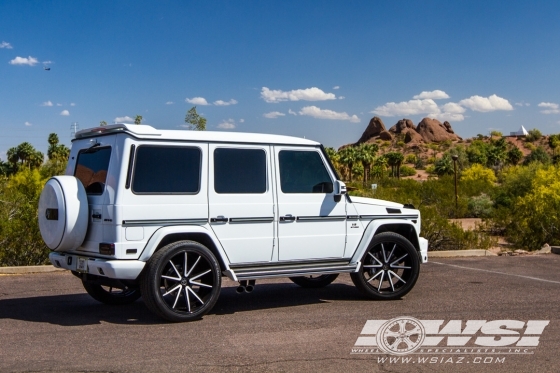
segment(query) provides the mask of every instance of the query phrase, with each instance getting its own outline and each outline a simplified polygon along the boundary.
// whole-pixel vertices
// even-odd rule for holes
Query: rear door
[[[273,196],[273,187],[271,181],[271,165],[270,145],[233,145],[211,144],[209,150],[210,163],[208,192],[210,224],[221,243],[229,259],[232,264],[241,263],[269,262],[271,260],[275,236]]]

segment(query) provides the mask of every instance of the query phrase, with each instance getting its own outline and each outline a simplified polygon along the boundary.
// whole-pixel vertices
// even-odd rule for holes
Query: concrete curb
[[[457,257],[467,257],[490,256],[496,256],[498,255],[487,250],[453,250],[451,251],[438,251],[428,252],[428,261],[432,258]]]
[[[20,274],[39,273],[43,273],[61,271],[65,271],[65,269],[57,268],[52,265],[42,265],[40,266],[28,266],[6,267],[0,267],[0,274]]]

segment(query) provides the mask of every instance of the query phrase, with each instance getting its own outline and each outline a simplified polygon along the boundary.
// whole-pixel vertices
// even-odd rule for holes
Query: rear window
[[[99,195],[104,192],[111,153],[111,147],[103,147],[101,148],[92,148],[80,151],[78,155],[77,164],[75,171],[74,176],[80,180],[84,186],[87,194],[95,195]]]
[[[133,193],[144,194],[197,194],[200,188],[201,160],[201,149],[193,147],[149,146],[141,146],[137,149],[134,165],[134,173],[132,187]]]

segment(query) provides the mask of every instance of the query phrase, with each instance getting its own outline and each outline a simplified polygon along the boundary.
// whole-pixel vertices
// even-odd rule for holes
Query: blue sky
[[[388,128],[404,117],[417,122],[427,116],[449,121],[458,135],[469,137],[495,129],[507,134],[522,126],[548,134],[560,132],[560,2],[547,1],[226,1],[42,1],[4,0],[0,2],[0,156],[4,161],[6,149],[27,140],[42,151],[46,151],[48,133],[55,132],[69,146],[71,124],[76,121],[81,129],[96,126],[103,120],[111,123],[142,115],[145,123],[164,129],[181,129],[186,111],[195,105],[208,120],[208,130],[274,133],[305,137],[336,147],[356,141],[374,115],[380,116]]]

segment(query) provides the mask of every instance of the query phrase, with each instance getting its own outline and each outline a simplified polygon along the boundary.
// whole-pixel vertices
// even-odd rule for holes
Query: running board
[[[284,277],[291,277],[304,276],[316,274],[323,274],[346,273],[356,272],[360,263],[335,264],[325,263],[309,266],[298,266],[294,265],[278,266],[271,267],[267,266],[259,267],[237,268],[231,269],[238,281],[243,280]]]

